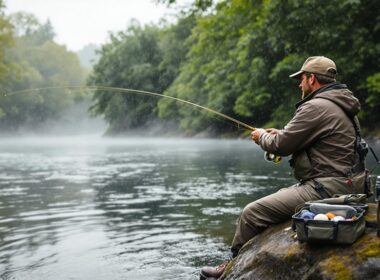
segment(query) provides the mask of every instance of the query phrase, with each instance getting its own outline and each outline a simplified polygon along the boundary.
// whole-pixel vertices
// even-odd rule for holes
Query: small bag
[[[292,216],[293,224],[293,228],[297,233],[298,240],[302,242],[318,242],[334,244],[353,244],[365,231],[365,223],[364,214],[366,205],[353,206],[345,205],[325,204],[320,201],[317,203],[306,203],[303,208]],[[321,220],[305,219],[301,216],[305,210],[309,211],[315,214],[325,214],[329,212],[335,215],[341,216],[346,219],[337,221],[331,220]]]

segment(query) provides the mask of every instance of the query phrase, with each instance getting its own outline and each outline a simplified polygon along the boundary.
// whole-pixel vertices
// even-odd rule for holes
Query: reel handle
[[[277,155],[267,152],[265,152],[264,155],[264,159],[269,162],[274,162],[272,163],[278,164],[280,161],[281,163],[282,157],[278,155]]]

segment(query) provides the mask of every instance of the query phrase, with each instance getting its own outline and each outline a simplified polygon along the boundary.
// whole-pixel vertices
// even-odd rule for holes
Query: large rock
[[[291,221],[273,226],[251,240],[243,247],[238,257],[229,263],[224,274],[221,278],[226,280],[237,279],[241,280],[246,279],[270,280],[277,279],[290,279],[294,280],[303,279],[357,279],[364,280],[376,279],[380,280],[380,238],[376,236],[376,229],[372,228],[366,228],[366,233],[352,245],[327,245],[300,243],[296,240],[294,231],[290,229]],[[372,203],[366,216],[366,220],[372,222],[376,222],[376,205]]]

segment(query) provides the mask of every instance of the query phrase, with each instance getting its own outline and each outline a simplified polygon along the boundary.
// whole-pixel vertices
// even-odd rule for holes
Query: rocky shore
[[[361,237],[352,245],[327,245],[300,243],[296,238],[295,232],[291,229],[291,220],[271,227],[261,234],[249,241],[243,248],[239,256],[229,263],[225,272],[220,279],[230,280],[234,279],[238,280],[251,279],[259,280],[290,279],[294,280],[303,279],[311,279],[315,280],[320,279],[353,279],[380,280],[380,237],[376,237],[376,229],[367,227],[365,234]],[[370,204],[369,210],[365,220],[373,224],[376,220],[376,204]]]

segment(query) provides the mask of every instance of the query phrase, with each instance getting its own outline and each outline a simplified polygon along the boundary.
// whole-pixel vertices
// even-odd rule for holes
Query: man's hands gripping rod
[[[273,134],[278,134],[278,130],[274,128],[262,129],[264,128],[255,128],[251,133],[251,138],[255,143],[259,145],[259,142],[261,135],[266,133]],[[268,152],[265,152],[264,158],[266,159],[264,160],[270,161],[275,163],[279,163],[282,159],[281,156],[276,155]]]

